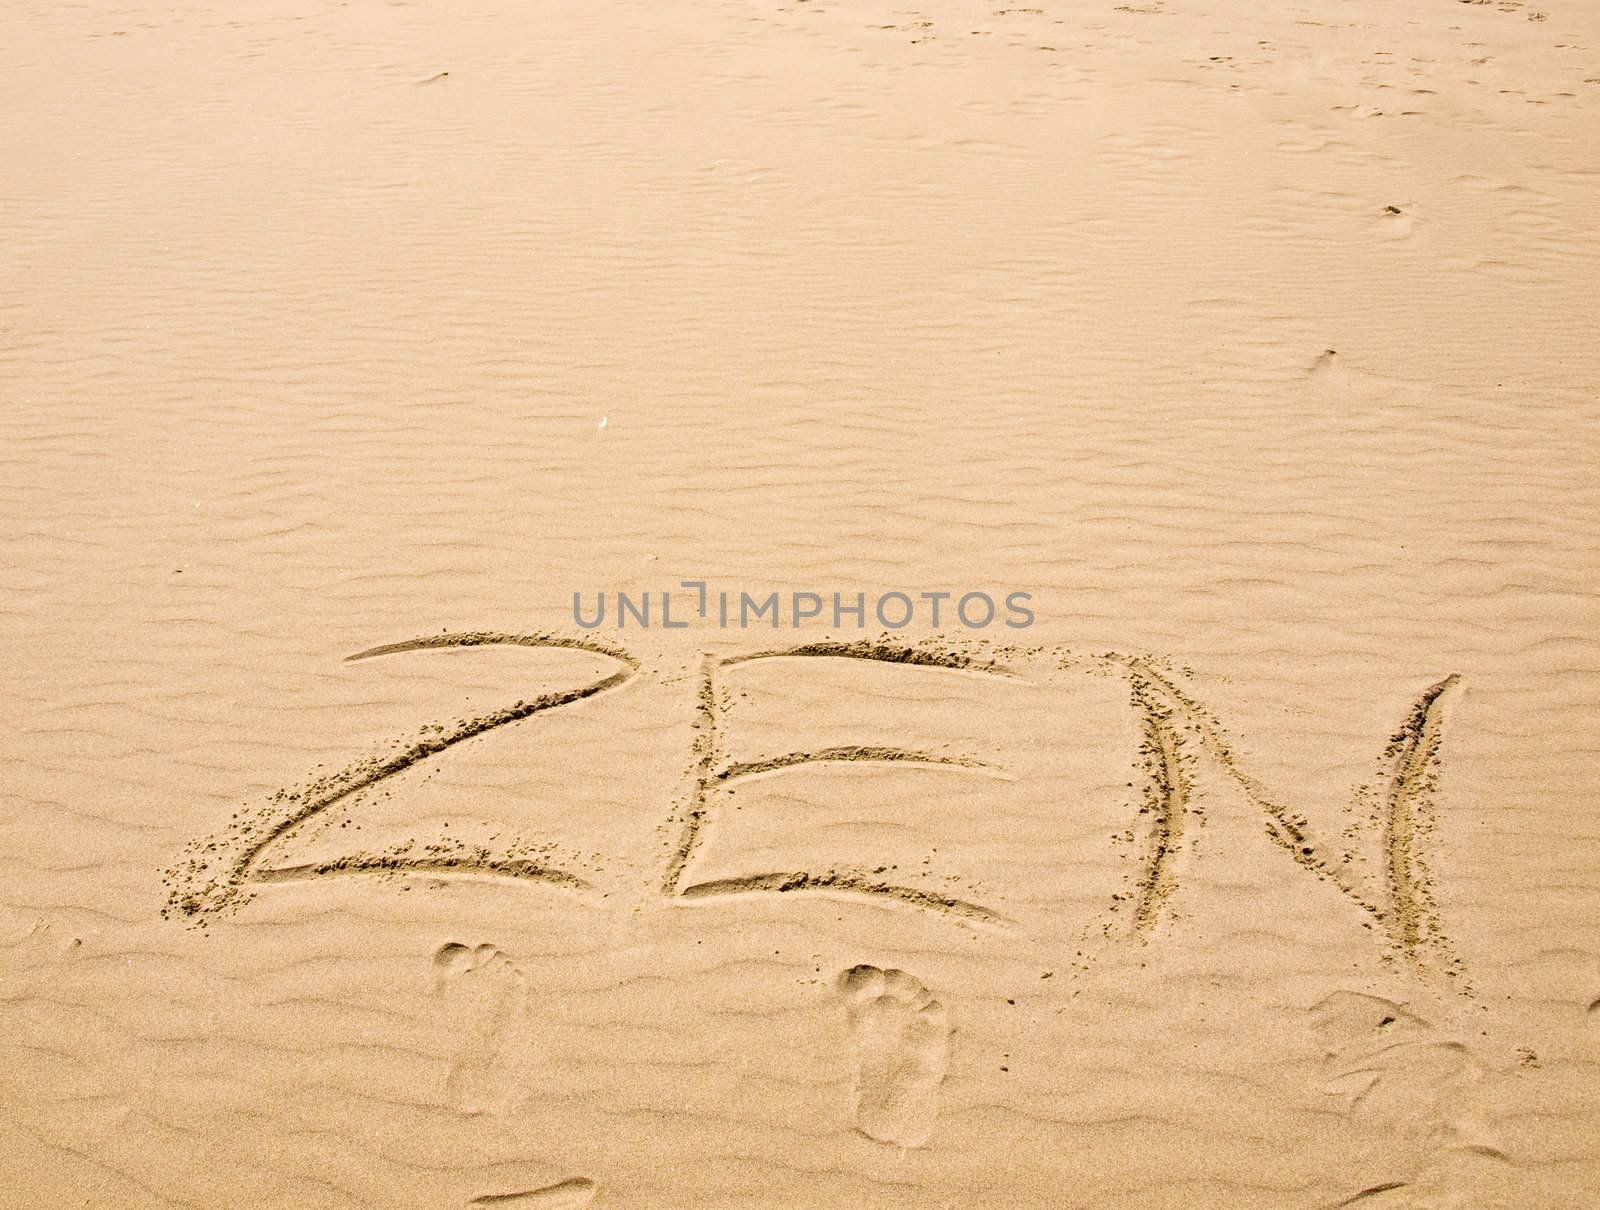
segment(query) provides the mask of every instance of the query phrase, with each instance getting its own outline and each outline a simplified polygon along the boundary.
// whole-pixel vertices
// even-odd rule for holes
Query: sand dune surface
[[[23,4],[0,13],[0,545],[0,1205],[8,1207],[1155,1207],[1579,1207],[1600,1198],[1600,671],[1599,6],[1574,0],[1074,2],[1027,7],[808,0],[445,6],[417,1]]]

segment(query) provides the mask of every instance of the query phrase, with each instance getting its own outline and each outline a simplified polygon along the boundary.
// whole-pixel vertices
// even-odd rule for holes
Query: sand
[[[231,6],[15,5],[0,14],[0,540],[0,1139],[0,1206],[149,1207],[1572,1207],[1600,1199],[1599,563],[1600,7],[1590,3],[1166,0],[1008,8],[863,0],[494,6],[244,0]],[[899,591],[918,608],[905,627],[881,625],[872,605]],[[784,616],[738,625],[738,602],[776,593]],[[984,628],[952,613],[968,592],[1000,606]],[[798,593],[826,604],[794,624]]]

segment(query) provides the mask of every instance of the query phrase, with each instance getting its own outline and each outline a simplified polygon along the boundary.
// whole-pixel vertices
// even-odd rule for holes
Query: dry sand
[[[10,5],[0,15],[0,540],[0,735],[0,1205],[119,1207],[1571,1207],[1600,1199],[1600,821],[1597,816],[1600,285],[1600,7],[1591,0],[1262,3],[1228,0],[912,8],[871,0],[495,6],[244,1],[224,6]],[[686,578],[737,592],[1031,591],[1032,628],[857,627],[575,626],[571,594],[663,592]]]

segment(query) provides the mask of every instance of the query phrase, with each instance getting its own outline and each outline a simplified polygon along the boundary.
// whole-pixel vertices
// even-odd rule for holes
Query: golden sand
[[[0,14],[0,541],[0,1128],[0,1207],[45,1207],[1188,1208],[1574,1207],[1600,1200],[1600,606],[1600,326],[1600,5],[1446,0],[899,7],[873,0],[494,6],[244,0],[224,7],[14,6]]]

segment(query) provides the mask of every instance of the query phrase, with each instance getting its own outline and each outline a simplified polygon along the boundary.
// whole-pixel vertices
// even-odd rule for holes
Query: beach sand
[[[247,1],[218,8],[24,4],[0,13],[0,393],[0,1205],[8,1207],[1334,1207],[1570,1207],[1600,1199],[1600,722],[1599,6],[1590,3],[1166,0],[1008,8],[854,0],[501,6]],[[1025,592],[1032,625],[963,625],[956,602]],[[718,624],[718,593],[779,596],[780,623]],[[872,604],[898,591],[917,607],[906,627],[881,625]],[[650,625],[616,613],[618,592],[655,603]],[[794,593],[827,605],[794,625]]]

